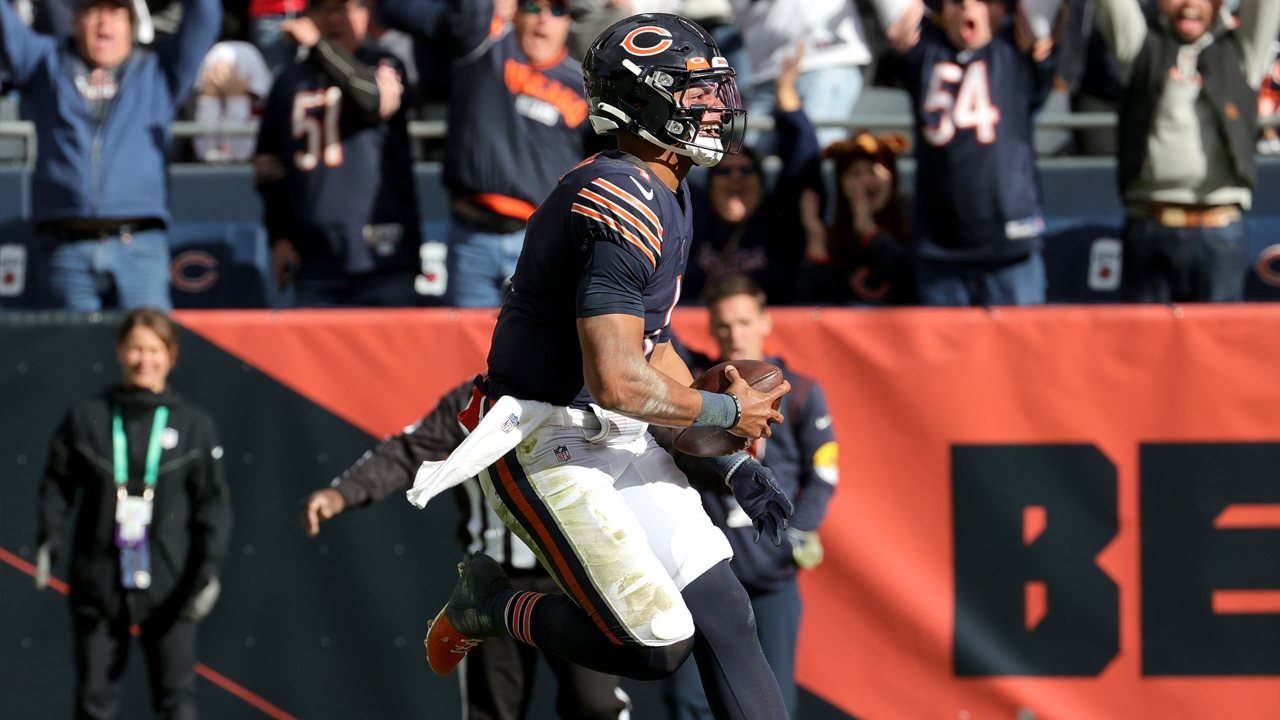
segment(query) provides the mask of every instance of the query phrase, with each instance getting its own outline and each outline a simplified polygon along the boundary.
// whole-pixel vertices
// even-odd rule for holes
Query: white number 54
[[[957,129],[973,128],[978,142],[985,144],[992,144],[997,138],[996,127],[1000,120],[1000,109],[991,102],[986,61],[974,61],[966,68],[947,62],[936,63],[930,73],[928,88],[923,108],[926,113],[939,113],[937,124],[925,127],[922,133],[925,140],[932,145],[939,147],[947,145],[954,137]],[[948,85],[960,85],[954,96]]]

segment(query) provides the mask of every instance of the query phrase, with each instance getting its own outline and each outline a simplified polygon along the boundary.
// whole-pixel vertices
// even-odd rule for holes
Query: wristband
[[[736,426],[741,416],[741,408],[740,403],[734,395],[726,393],[715,393],[699,390],[703,400],[702,407],[698,415],[690,426],[692,428],[714,428],[729,429]]]
[[[707,458],[703,458],[705,462],[709,463],[724,480],[726,484],[732,487],[730,481],[734,473],[746,462],[751,459],[750,455],[745,452],[740,451],[731,455]]]

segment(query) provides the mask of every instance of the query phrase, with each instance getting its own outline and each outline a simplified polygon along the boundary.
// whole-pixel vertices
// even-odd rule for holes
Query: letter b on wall
[[[1096,565],[1095,557],[1117,533],[1116,467],[1093,445],[1006,445],[1002,446],[952,446],[952,474],[955,568],[955,621],[953,643],[954,672],[958,676],[1085,676],[1098,674],[1118,652],[1119,616],[1117,585]]]

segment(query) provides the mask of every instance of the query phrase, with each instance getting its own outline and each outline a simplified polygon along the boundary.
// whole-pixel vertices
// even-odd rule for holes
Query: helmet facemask
[[[654,67],[643,68],[625,60],[623,65],[637,76],[635,95],[641,102],[625,110],[602,105],[598,109],[623,121],[617,124],[641,138],[679,154],[690,157],[699,166],[714,166],[726,154],[737,154],[741,149],[746,127],[745,116],[733,69],[726,67],[688,70]]]

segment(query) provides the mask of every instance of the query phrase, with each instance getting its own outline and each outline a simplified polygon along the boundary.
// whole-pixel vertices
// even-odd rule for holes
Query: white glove
[[[793,556],[798,566],[807,570],[811,570],[821,563],[824,558],[824,549],[817,533],[813,532],[806,532],[793,528],[787,528],[786,534],[792,546]]]
[[[183,619],[195,623],[202,621],[213,608],[220,594],[220,583],[217,578],[213,578],[199,591],[192,596],[185,605],[181,614]]]
[[[47,587],[51,572],[51,567],[52,561],[50,544],[46,542],[37,549],[34,577],[34,583],[36,591],[42,591]]]

